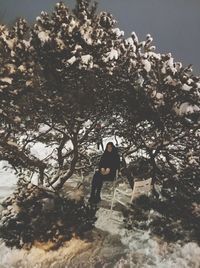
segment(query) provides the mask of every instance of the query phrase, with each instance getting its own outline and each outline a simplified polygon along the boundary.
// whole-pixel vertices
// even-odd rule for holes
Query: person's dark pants
[[[116,172],[112,172],[112,173],[105,175],[103,175],[99,172],[101,171],[96,171],[93,177],[92,181],[92,185],[90,199],[93,200],[97,200],[97,201],[101,200],[101,199],[100,195],[104,180],[105,181],[113,181],[115,177]]]

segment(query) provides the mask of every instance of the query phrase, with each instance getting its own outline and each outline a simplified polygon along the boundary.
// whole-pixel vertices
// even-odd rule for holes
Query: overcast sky
[[[144,39],[147,33],[149,33],[153,36],[157,51],[162,53],[171,52],[176,61],[181,61],[185,65],[192,63],[195,74],[200,74],[200,0],[99,0],[99,10],[105,10],[111,12],[118,21],[118,27],[122,30],[124,30],[127,37],[132,31],[136,32],[140,39]],[[52,10],[57,0],[0,0],[0,18],[3,23],[8,23],[12,21],[17,17],[24,17],[31,22],[43,10],[48,12]],[[75,0],[65,0],[64,2],[71,7],[74,7]]]

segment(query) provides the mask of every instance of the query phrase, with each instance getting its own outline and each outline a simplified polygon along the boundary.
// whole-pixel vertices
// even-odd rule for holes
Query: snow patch
[[[191,114],[197,112],[199,112],[200,110],[200,108],[196,105],[191,105],[190,103],[186,102],[184,103],[183,103],[179,106],[181,107],[177,107],[177,105],[174,109],[177,115],[181,115],[179,116],[186,114]]]
[[[71,57],[68,61],[67,59],[67,64],[68,62],[71,66],[76,60],[76,57],[75,56]]]
[[[49,33],[44,31],[40,31],[42,32],[39,32],[38,37],[42,43],[48,42],[50,40]]]
[[[119,56],[118,51],[116,49],[112,48],[110,52],[106,53],[106,56],[108,56],[103,58],[104,62],[108,62],[110,60],[117,60]]]
[[[27,80],[29,81],[26,81],[26,86],[28,86],[32,85],[32,81],[31,80]]]
[[[182,89],[186,91],[191,91],[189,90],[193,87],[186,84],[183,84]]]
[[[83,64],[88,65],[93,59],[94,58],[90,55],[84,55],[82,56],[81,57],[82,63],[85,63]]]
[[[161,60],[161,54],[153,52],[148,52],[148,54],[149,56],[154,58],[158,60]]]
[[[123,217],[121,212],[113,211],[112,211],[109,209],[100,208],[97,213],[97,220],[95,224],[96,228],[98,228],[104,231],[106,231],[113,235],[119,234],[122,227],[123,221]]]
[[[166,84],[169,84],[173,83],[174,80],[173,79],[169,74],[164,80]]]
[[[65,47],[65,45],[62,39],[57,38],[55,39],[57,44],[60,49],[64,49]]]
[[[140,42],[139,41],[139,40],[135,32],[133,32],[132,31],[131,36],[136,43]]]
[[[175,67],[174,66],[174,59],[171,57],[168,61],[167,63],[173,74],[175,74],[176,70],[177,71]]]
[[[3,78],[1,78],[0,81],[1,81],[8,84],[12,84],[12,82],[13,78],[5,77]]]
[[[10,74],[16,73],[15,72],[15,70],[16,68],[14,64],[7,64],[5,67],[8,69]]]
[[[135,51],[136,53],[136,45],[135,47],[134,42],[132,38],[130,37],[126,39],[125,42],[132,47],[134,53]]]
[[[26,71],[26,69],[24,65],[21,65],[17,68],[22,72]]]
[[[118,28],[114,28],[113,30],[113,34],[114,32],[118,38],[119,37],[124,36],[124,31],[122,31]]]
[[[143,59],[142,62],[143,65],[145,70],[148,72],[150,72],[151,68],[151,64],[147,59]]]
[[[163,94],[158,92],[157,94],[156,92],[156,97],[158,100],[163,99]]]

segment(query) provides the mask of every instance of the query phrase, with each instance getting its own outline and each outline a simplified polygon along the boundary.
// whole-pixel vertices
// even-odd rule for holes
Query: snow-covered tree
[[[152,37],[148,34],[145,41],[140,42],[134,31],[129,38],[123,38],[124,33],[116,25],[116,21],[110,13],[104,12],[96,13],[96,5],[84,0],[77,0],[75,8],[71,11],[61,2],[57,4],[52,14],[43,12],[37,17],[34,25],[29,28],[23,19],[18,20],[12,30],[1,24],[0,33],[0,59],[1,63],[0,78],[0,89],[1,107],[0,114],[1,126],[0,157],[12,164],[18,173],[37,173],[41,184],[45,181],[59,189],[73,173],[79,160],[86,154],[88,144],[94,141],[95,126],[101,120],[121,136],[128,145],[128,152],[141,150],[145,152],[153,167],[155,176],[160,172],[159,163],[164,162],[164,170],[173,170],[175,175],[179,173],[180,160],[182,165],[187,155],[194,158],[193,165],[199,161],[198,154],[199,121],[200,81],[199,77],[194,76],[190,66],[186,68],[182,67],[181,63],[176,63],[170,54],[160,54],[155,52],[155,48],[152,44]],[[41,159],[32,153],[32,147],[40,141],[52,150],[50,154]],[[105,134],[110,131],[106,125]],[[182,149],[182,156],[179,155]]]
[[[200,171],[198,167],[200,162],[199,155],[199,134],[200,112],[200,78],[195,76],[192,72],[191,66],[183,68],[181,63],[175,62],[170,54],[159,54],[152,51],[156,48],[151,44],[152,40],[151,35],[147,35],[146,40],[139,43],[134,32],[132,37],[124,41],[124,45],[128,43],[127,55],[127,59],[118,71],[119,75],[115,77],[123,77],[127,82],[127,89],[122,89],[123,100],[125,104],[122,114],[122,120],[117,122],[118,135],[124,137],[129,149],[125,154],[144,155],[150,162],[153,168],[153,178],[162,181],[172,179],[174,185],[179,184],[182,178],[186,168],[195,171],[193,175],[197,179]],[[198,190],[198,183],[195,188]],[[129,64],[128,68],[124,67]]]
[[[118,38],[112,31],[112,26],[115,22],[111,15],[104,12],[95,16],[95,6],[89,6],[86,1],[78,1],[73,13],[62,3],[57,4],[54,12],[50,15],[42,11],[32,28],[28,29],[26,22],[21,18],[11,30],[2,25],[0,38],[1,70],[0,78],[1,98],[1,159],[6,160],[13,166],[19,175],[27,173],[27,177],[36,172],[41,184],[45,181],[57,188],[61,188],[65,181],[73,174],[77,162],[87,147],[88,143],[94,140],[94,129],[99,120],[104,120],[106,116],[112,117],[112,112],[109,108],[109,96],[107,92],[110,68],[106,60],[110,58],[108,51],[114,41],[109,40],[113,36],[117,43]],[[53,149],[51,153],[42,160],[31,152],[33,147],[38,141]]]

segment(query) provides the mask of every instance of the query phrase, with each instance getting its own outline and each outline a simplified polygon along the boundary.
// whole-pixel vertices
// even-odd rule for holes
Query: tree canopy
[[[124,38],[124,32],[117,28],[117,22],[110,13],[106,12],[97,13],[97,5],[85,0],[77,0],[75,7],[72,11],[61,2],[55,5],[55,10],[50,14],[42,11],[33,25],[29,26],[24,19],[19,19],[11,29],[0,24],[0,99],[1,103],[0,114],[0,160],[7,160],[15,169],[18,175],[30,176],[36,173],[42,185],[46,180],[57,189],[61,188],[67,179],[71,177],[79,160],[86,158],[88,145],[94,140],[96,124],[100,121],[105,123],[104,131],[107,136],[112,128],[124,141],[124,154],[129,155],[140,150],[144,152],[154,168],[154,176],[162,178],[171,175],[181,177],[182,172],[186,173],[186,168],[194,170],[195,176],[199,175],[200,154],[199,133],[200,95],[200,78],[193,74],[191,66],[185,67],[179,62],[175,62],[171,54],[165,54],[157,53],[151,35],[147,34],[145,41],[140,41],[134,31],[129,38]],[[51,149],[51,153],[43,159],[35,156],[32,152],[32,147],[39,142]]]

